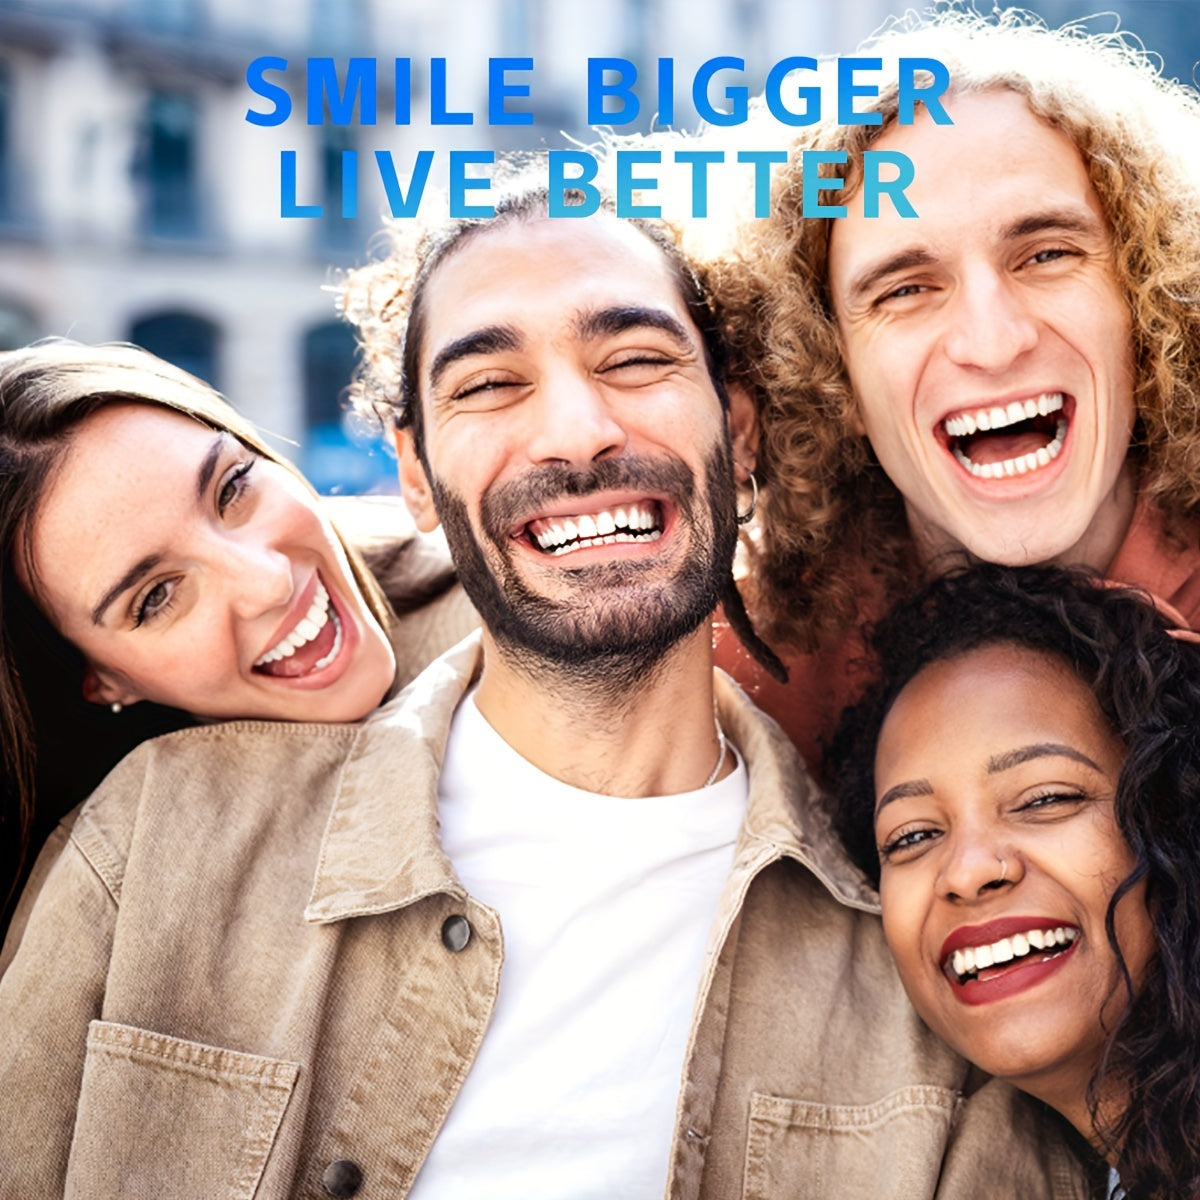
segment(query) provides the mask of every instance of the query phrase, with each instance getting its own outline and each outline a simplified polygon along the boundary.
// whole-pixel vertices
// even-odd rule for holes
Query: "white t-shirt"
[[[438,793],[443,845],[467,891],[500,913],[506,950],[497,1004],[481,1050],[410,1194],[417,1200],[647,1200],[663,1195],[686,1044],[710,929],[746,807],[749,781],[743,765],[712,787],[665,797],[627,798],[598,795],[568,786],[542,772],[510,748],[480,714],[471,694],[458,708],[450,732]]]

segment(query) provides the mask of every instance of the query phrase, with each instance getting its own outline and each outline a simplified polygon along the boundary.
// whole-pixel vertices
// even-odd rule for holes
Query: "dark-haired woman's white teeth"
[[[1051,929],[1037,928],[976,947],[968,947],[955,950],[951,957],[951,966],[960,981],[980,970],[1024,958],[1036,951],[1055,951],[1074,942],[1078,936],[1079,930],[1070,926],[1061,926]]]

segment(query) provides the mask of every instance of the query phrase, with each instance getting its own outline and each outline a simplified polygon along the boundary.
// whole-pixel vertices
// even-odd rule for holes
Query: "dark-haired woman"
[[[874,634],[881,682],[843,722],[838,738],[839,828],[857,860],[880,884],[885,932],[909,995],[927,1024],[965,1057],[1059,1110],[1111,1169],[1130,1198],[1193,1200],[1200,1194],[1200,732],[1200,650],[1175,635],[1143,595],[1062,570],[980,567],[939,580],[883,621]]]

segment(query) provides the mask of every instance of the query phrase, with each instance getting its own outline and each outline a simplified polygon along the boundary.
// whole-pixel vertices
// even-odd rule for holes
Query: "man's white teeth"
[[[998,406],[978,409],[973,413],[965,413],[945,419],[944,427],[948,435],[955,438],[970,436],[980,431],[994,431],[1026,420],[1060,411],[1063,406],[1063,393],[1043,393],[1035,398],[1010,402],[1006,407]]]
[[[550,518],[542,522],[545,527],[533,535],[539,550],[556,555],[591,546],[622,542],[653,541],[661,537],[654,506],[636,504],[600,511],[592,515],[580,515],[573,518]]]
[[[310,608],[289,634],[257,660],[253,666],[263,666],[283,658],[292,656],[296,650],[310,642],[319,634],[331,617],[335,620],[339,644],[341,632],[340,624],[332,611],[328,593],[322,583],[318,580],[315,594]],[[315,666],[321,666],[332,660],[332,653]],[[334,652],[339,647],[335,643]]]
[[[1016,457],[989,463],[976,463],[965,454],[958,445],[952,445],[951,450],[955,458],[974,476],[980,478],[999,478],[1007,476],[1022,475],[1049,465],[1062,450],[1067,429],[1067,420],[1059,419],[1054,437],[1046,446]]]
[[[960,982],[977,971],[1025,957],[1035,951],[1048,951],[1053,952],[1074,942],[1080,933],[1077,928],[1067,926],[1050,929],[1040,928],[1032,929],[1023,934],[1019,933],[989,944],[955,950],[951,958],[951,965]]]

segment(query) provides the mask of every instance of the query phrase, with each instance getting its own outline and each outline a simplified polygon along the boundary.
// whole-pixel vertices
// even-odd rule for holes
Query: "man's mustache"
[[[685,518],[690,518],[695,488],[695,475],[682,460],[669,456],[636,456],[631,455],[601,459],[584,471],[564,464],[552,464],[531,470],[521,477],[499,485],[485,493],[481,505],[481,516],[484,532],[496,545],[504,547],[510,532],[516,525],[563,498],[583,497],[604,491],[617,490],[667,497],[677,504]]]

